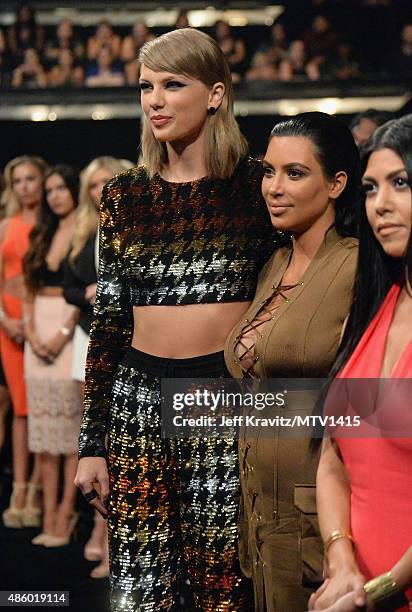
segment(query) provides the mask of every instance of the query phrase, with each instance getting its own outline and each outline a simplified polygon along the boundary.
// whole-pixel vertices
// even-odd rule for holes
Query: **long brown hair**
[[[34,293],[44,285],[43,270],[53,237],[57,229],[59,222],[59,218],[49,207],[46,196],[44,196],[39,211],[36,223],[31,232],[29,238],[29,249],[23,261],[23,266],[26,284],[29,290]],[[71,167],[64,164],[60,164],[49,169],[45,175],[43,183],[45,185],[48,178],[56,174],[60,176],[71,193],[76,207],[77,206],[79,193],[79,177],[77,172]]]

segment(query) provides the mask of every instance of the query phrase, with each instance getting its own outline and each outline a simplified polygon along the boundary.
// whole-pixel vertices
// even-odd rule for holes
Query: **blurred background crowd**
[[[356,7],[350,2],[333,3],[333,11],[327,2],[319,1],[298,4],[292,3],[272,25],[231,26],[226,20],[218,19],[212,28],[203,28],[217,40],[231,67],[234,81],[298,81],[341,80],[396,77],[405,78],[412,76],[412,18],[407,9],[399,11],[400,3],[393,0],[367,0]],[[39,25],[35,9],[25,4],[16,9],[14,23],[8,26],[0,26],[0,85],[1,89],[61,87],[65,88],[133,86],[137,84],[139,69],[136,57],[141,46],[147,41],[165,32],[165,28],[151,28],[140,18],[131,27],[115,26],[108,20],[102,20],[93,27],[76,25],[67,17],[54,26]],[[192,26],[187,11],[181,10],[176,22],[170,29]],[[370,8],[379,11],[370,23]]]

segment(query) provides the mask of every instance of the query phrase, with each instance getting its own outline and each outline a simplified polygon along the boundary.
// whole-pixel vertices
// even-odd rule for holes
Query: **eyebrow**
[[[301,162],[295,161],[297,162],[291,162],[282,166],[287,169],[288,169],[292,167],[298,166],[303,168],[309,171],[311,170],[310,168]],[[265,167],[271,168],[269,169],[274,169],[274,167],[271,163],[264,159],[263,158],[262,163]]]
[[[399,169],[398,169],[391,172],[385,176],[385,179],[389,179],[389,180],[393,178],[397,175],[403,172],[406,173],[406,169],[404,167]],[[374,178],[370,177],[365,175],[362,180],[365,181],[376,182]]]
[[[161,82],[163,83],[171,80],[182,79],[189,78],[182,75],[174,74],[170,74],[170,75],[162,79]],[[139,83],[146,82],[151,82],[150,79],[140,78],[139,79]]]

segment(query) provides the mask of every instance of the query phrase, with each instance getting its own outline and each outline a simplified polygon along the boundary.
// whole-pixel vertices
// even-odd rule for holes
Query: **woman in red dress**
[[[23,320],[22,303],[25,291],[25,287],[22,269],[22,262],[28,248],[29,234],[34,224],[38,208],[43,196],[42,180],[47,164],[39,157],[22,156],[11,160],[5,168],[6,189],[3,196],[6,207],[6,217],[0,225],[0,347],[6,382],[11,396],[13,407],[12,439],[13,457],[13,491],[9,506],[2,515],[4,525],[11,528],[32,527],[38,526],[41,520],[38,496],[40,475],[36,465],[31,481],[27,483],[29,471],[29,455],[27,437],[27,400],[23,372],[23,346],[25,335]]]
[[[317,481],[319,519],[326,552],[325,567],[328,578],[311,600],[311,609],[333,612],[351,612],[355,610],[406,610],[408,601],[412,599],[412,447],[410,394],[403,403],[392,393],[389,403],[382,403],[386,392],[381,380],[379,387],[375,384],[374,404],[379,403],[361,422],[361,437],[336,434],[324,440]],[[412,379],[412,250],[411,229],[412,207],[411,191],[412,179],[412,114],[399,120],[388,122],[376,131],[363,150],[365,205],[361,210],[359,260],[354,299],[340,353],[331,375],[341,379],[392,379],[384,384],[394,386],[394,379]],[[382,430],[382,411],[390,407],[391,427],[396,434]],[[358,390],[373,389],[373,381],[356,382]],[[365,416],[365,395],[356,414]],[[324,408],[327,414],[332,403],[327,401]],[[400,390],[407,383],[396,381]],[[352,408],[356,409],[351,397]]]

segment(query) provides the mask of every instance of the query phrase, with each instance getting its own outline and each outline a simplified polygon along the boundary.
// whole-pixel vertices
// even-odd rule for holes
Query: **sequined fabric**
[[[111,492],[109,525],[111,560],[111,611],[144,612],[166,611],[195,612],[248,612],[253,610],[251,582],[241,574],[237,558],[237,519],[239,488],[236,442],[233,438],[162,440],[160,434],[160,376],[204,377],[228,375],[223,359],[223,353],[186,360],[171,360],[149,356],[131,348],[116,374],[113,390],[113,401],[109,422],[109,457]],[[150,367],[140,358],[134,355],[145,357]],[[194,370],[193,362],[198,364]]]
[[[260,190],[263,168],[257,160],[246,159],[239,162],[233,176],[226,180],[204,178],[188,183],[168,183],[156,174],[151,180],[143,167],[137,167],[116,177],[106,185],[103,193],[100,224],[99,272],[95,308],[86,369],[85,410],[79,445],[80,456],[105,456],[104,444],[113,374],[131,340],[133,325],[132,307],[140,305],[168,305],[244,301],[253,299],[258,272],[277,246],[276,238]]]
[[[107,457],[111,481],[110,534],[112,609],[139,612],[159,610],[194,612],[246,612],[251,610],[246,580],[239,570],[237,558],[237,527],[238,487],[237,450],[234,440],[204,441],[200,439],[165,445],[159,433],[159,388],[162,371],[149,373],[143,368],[129,367],[122,361],[131,342],[133,327],[133,305],[169,305],[245,301],[253,298],[259,269],[278,245],[260,191],[263,169],[257,161],[243,160],[229,180],[202,179],[189,183],[170,184],[157,176],[150,179],[141,166],[115,178],[104,188],[100,221],[99,275],[86,369],[85,408],[79,444],[79,457],[96,456]],[[109,453],[105,446],[106,432],[109,436]],[[183,592],[185,604],[181,609],[180,597]],[[185,376],[196,376],[191,369]]]
[[[131,212],[133,232],[125,238],[126,275],[129,279],[132,305],[209,303],[250,300],[254,296],[257,274],[274,249],[274,233],[260,193],[261,173],[260,164],[250,160],[241,163],[230,180],[213,180],[206,177],[189,183],[169,183],[157,175],[150,181],[143,169],[132,170],[128,178],[132,182],[128,188],[131,200],[123,203]]]

